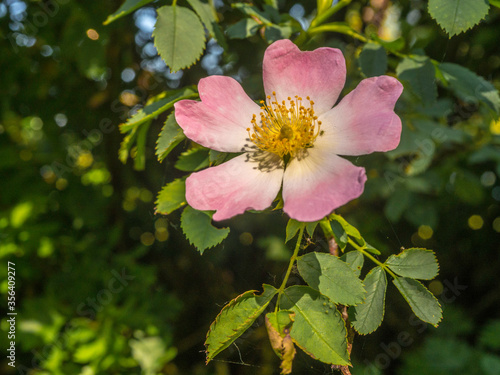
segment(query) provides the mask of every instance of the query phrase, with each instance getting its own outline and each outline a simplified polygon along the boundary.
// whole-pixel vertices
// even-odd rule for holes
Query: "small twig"
[[[338,245],[335,240],[334,237],[330,237],[332,238],[328,239],[328,245],[330,254],[338,257],[339,256]]]

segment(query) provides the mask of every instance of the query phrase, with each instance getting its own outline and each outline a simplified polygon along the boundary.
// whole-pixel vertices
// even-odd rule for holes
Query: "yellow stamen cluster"
[[[312,147],[314,141],[320,132],[320,127],[321,123],[315,115],[313,107],[315,103],[308,97],[305,99],[310,102],[307,109],[302,103],[302,97],[295,96],[294,101],[288,96],[288,107],[284,100],[280,103],[278,102],[275,91],[272,98],[267,95],[268,105],[263,101],[259,102],[261,103],[260,121],[254,113],[251,121],[253,129],[247,128],[251,140],[259,149],[271,152],[282,158],[286,155],[293,157],[301,150],[307,148]]]

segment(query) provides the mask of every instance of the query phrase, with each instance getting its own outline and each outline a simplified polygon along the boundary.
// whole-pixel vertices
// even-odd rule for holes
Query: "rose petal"
[[[315,148],[308,149],[308,155],[301,159],[295,158],[288,164],[284,174],[283,185],[284,212],[294,219],[304,222],[308,222],[320,220],[329,214],[335,209],[358,197],[362,194],[366,177],[364,168],[355,166],[345,159],[331,153],[326,149]]]
[[[184,100],[175,103],[175,118],[187,137],[204,146],[218,151],[229,152],[241,152],[247,141],[248,135],[247,128],[251,127],[252,115],[260,113],[260,107],[249,98],[239,83],[231,77],[219,76],[211,76],[200,80],[198,87],[200,95],[202,101]]]
[[[218,166],[209,168],[200,172],[194,173],[186,179],[186,198],[189,205],[198,210],[218,210],[213,216],[213,220],[220,221],[242,213],[249,209],[262,210],[270,206],[280,190],[283,173],[280,160],[269,154],[275,160],[274,168],[268,168],[262,171],[258,167],[258,163],[248,159],[248,154],[243,154]]]
[[[305,99],[308,95],[315,103],[314,107],[317,115],[328,111],[335,103],[345,83],[346,74],[345,61],[341,51],[337,49],[325,47],[303,52],[288,39],[276,41],[268,47],[265,53],[263,63],[263,80],[266,96],[275,92],[279,103],[283,100],[287,101],[287,97],[293,98],[297,95]]]
[[[387,151],[395,149],[399,144],[401,132],[401,120],[394,112],[394,106],[402,92],[403,86],[397,79],[387,76],[381,76],[363,80],[353,91],[343,98],[339,104],[318,118],[322,122],[321,129],[325,133],[318,137],[315,143],[319,148],[328,147],[335,153],[341,155],[360,155],[378,151]]]

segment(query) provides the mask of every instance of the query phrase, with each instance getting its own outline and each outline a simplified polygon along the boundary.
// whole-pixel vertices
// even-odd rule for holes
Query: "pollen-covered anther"
[[[285,100],[278,102],[275,91],[272,96],[267,96],[267,105],[264,101],[260,101],[262,111],[258,116],[254,114],[251,121],[252,129],[247,129],[250,139],[259,149],[271,152],[282,158],[286,155],[293,157],[301,150],[312,146],[316,138],[320,133],[320,122],[314,112],[314,103],[308,95],[306,98],[308,105],[303,105],[303,99],[297,95],[294,98],[288,97],[288,106]]]

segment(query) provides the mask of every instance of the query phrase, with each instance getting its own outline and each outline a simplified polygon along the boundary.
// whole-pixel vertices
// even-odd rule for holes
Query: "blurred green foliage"
[[[427,12],[427,1],[340,1],[328,27],[304,35],[317,6],[311,1],[259,1],[235,4],[215,1],[218,25],[210,28],[221,46],[209,38],[201,61],[182,73],[170,73],[156,53],[151,36],[155,8],[170,2],[128,1],[129,5],[148,5],[103,27],[102,23],[122,5],[121,1],[94,2],[1,0],[0,9],[1,58],[0,63],[0,236],[1,348],[8,347],[6,314],[7,260],[16,263],[16,362],[20,374],[274,374],[279,366],[260,320],[218,359],[205,366],[203,341],[209,326],[222,306],[242,290],[259,289],[263,282],[278,286],[291,251],[278,239],[285,237],[286,218],[276,212],[257,216],[249,212],[226,223],[232,230],[223,245],[206,251],[202,258],[183,236],[179,211],[165,217],[154,213],[154,198],[164,185],[184,176],[174,167],[187,141],[164,144],[164,163],[158,163],[154,148],[167,114],[147,117],[141,130],[124,142],[118,127],[131,116],[149,115],[140,108],[163,99],[164,92],[194,85],[207,74],[236,75],[252,98],[262,98],[261,61],[267,43],[283,37],[296,37],[303,49],[331,46],[341,48],[346,58],[348,75],[345,92],[349,92],[363,77],[381,73],[397,75],[406,88],[396,110],[405,123],[400,147],[390,153],[365,156],[352,161],[367,168],[368,180],[363,197],[340,210],[386,258],[403,247],[426,247],[435,249],[441,266],[439,278],[427,285],[444,306],[444,320],[437,329],[416,321],[404,301],[392,287],[384,323],[376,333],[354,339],[353,374],[446,374],[499,373],[498,313],[500,297],[498,282],[500,230],[500,125],[492,110],[499,107],[491,88],[500,86],[500,11],[492,5],[486,19],[473,29],[449,39]],[[293,366],[297,373],[331,373],[331,369],[299,352]],[[0,373],[17,374],[2,357]],[[194,2],[178,1],[179,5],[195,8]],[[123,166],[118,158],[121,143],[121,160],[134,159]],[[325,246],[312,236],[314,246]]]

